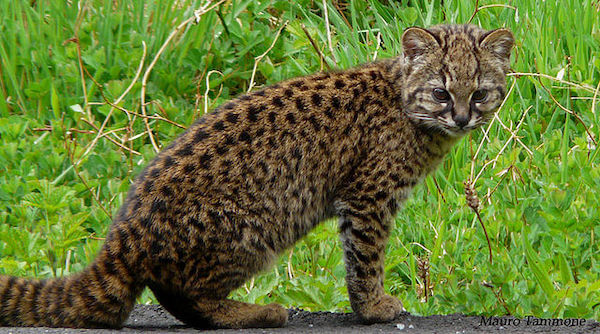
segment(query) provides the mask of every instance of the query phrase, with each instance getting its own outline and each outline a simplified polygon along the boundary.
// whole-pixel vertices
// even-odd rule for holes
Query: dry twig
[[[550,97],[557,106],[564,111],[571,115],[575,117],[579,123],[583,126],[588,136],[594,143],[594,144],[598,144],[597,143],[591,134],[588,127],[587,126],[580,117],[580,116],[575,113],[574,111],[570,110],[562,105],[553,95],[551,91],[545,86],[539,78],[538,79],[538,80],[542,88],[548,93]]]
[[[114,102],[110,103],[111,107],[108,113],[103,122],[98,130],[96,137],[87,145],[85,150],[83,154],[79,157],[76,163],[78,165],[82,162],[85,157],[90,153],[95,146],[98,140],[103,136],[102,134],[111,116],[114,109],[123,109],[117,106],[125,97],[133,87],[139,78],[142,69],[144,64],[147,50],[146,43],[142,41],[143,48],[143,52],[142,57],[139,63],[138,68],[134,77],[130,84],[126,89]],[[108,99],[105,98],[104,93],[102,95],[108,104]],[[102,86],[99,86],[101,93],[102,91]]]
[[[486,129],[483,129],[484,136],[481,141],[475,153],[472,158],[471,164],[471,168],[470,179],[473,180],[474,171],[475,167],[475,163],[481,151],[486,140],[490,141],[489,140],[488,134],[492,126],[497,119],[495,116],[488,125]],[[497,113],[502,109],[512,92],[516,84],[516,80],[514,80],[507,93],[503,101],[498,109]],[[475,183],[475,181],[472,182]]]
[[[302,22],[301,27],[303,31],[309,40],[309,41],[317,53],[320,59],[322,64],[323,64],[328,68],[326,69],[331,70],[331,68],[325,59],[325,58],[321,51],[314,40],[313,39],[305,26]],[[321,69],[322,71],[322,66]]]
[[[500,7],[512,9],[516,11],[518,9],[515,7],[510,5],[502,4],[494,4],[486,5],[479,7],[479,0],[477,0],[475,6],[476,9],[475,10],[468,21],[467,22],[467,23],[471,23],[475,16],[478,12],[484,9],[498,7]]]
[[[290,21],[285,21],[282,25],[278,30],[272,43],[266,51],[262,54],[256,57],[255,58],[254,64],[251,77],[249,86],[247,92],[251,91],[254,85],[255,74],[256,74],[258,64],[271,50],[275,45],[282,31],[288,23]]]
[[[377,58],[378,52],[380,48],[381,40],[381,32],[378,32],[376,38],[376,49],[373,56],[373,60],[374,62]]]
[[[204,103],[205,101],[204,108],[204,113],[206,114],[208,111],[208,94],[210,90],[210,78],[211,74],[216,73],[221,75],[222,77],[223,75],[223,73],[219,71],[215,70],[212,70],[208,72],[206,78],[206,88],[204,98]]]
[[[473,186],[473,184],[469,181],[464,181],[465,190],[465,194],[467,201],[468,206],[474,211],[483,229],[487,242],[489,254],[489,260],[491,265],[493,262],[493,258],[491,244],[485,224],[483,222],[479,212],[480,206],[480,202],[476,191]]]
[[[147,68],[142,78],[141,99],[141,114],[146,116],[146,101],[145,103],[146,93],[147,81],[152,70],[158,60],[168,45],[175,36],[189,24],[194,21],[198,22],[201,16],[210,11],[225,1],[226,0],[221,0],[211,6],[211,0],[209,0],[198,10],[194,11],[194,15],[181,23],[171,32]],[[144,122],[152,145],[157,154],[160,150],[157,144],[149,124],[148,119],[144,116]]]
[[[327,34],[328,44],[332,59],[333,59],[335,65],[337,66],[337,61],[334,52],[331,37],[331,33],[328,14],[328,9],[327,5],[326,0],[322,1],[325,20],[326,30]]]
[[[104,207],[97,196],[79,172],[78,168],[74,162],[74,155],[75,147],[70,146],[72,142],[74,146],[77,144],[68,134],[68,132],[65,132],[67,135],[64,142],[65,148],[67,150],[67,154],[71,163],[73,170],[82,183],[91,195],[94,200],[105,214],[106,214],[108,218],[111,218],[112,216],[108,210]]]
[[[594,87],[587,86],[583,85],[573,82],[567,81],[545,74],[539,73],[517,72],[507,74],[508,77],[514,77],[519,78],[523,76],[528,76],[547,79],[577,88],[590,93],[594,93],[595,91]]]

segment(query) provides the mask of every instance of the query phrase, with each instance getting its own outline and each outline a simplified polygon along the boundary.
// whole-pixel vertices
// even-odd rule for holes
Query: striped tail
[[[0,326],[33,326],[56,327],[101,328],[121,328],[133,307],[136,299],[144,287],[137,282],[132,272],[119,261],[119,257],[110,254],[106,244],[93,263],[81,273],[59,279],[41,280],[28,279],[5,276],[0,276]]]

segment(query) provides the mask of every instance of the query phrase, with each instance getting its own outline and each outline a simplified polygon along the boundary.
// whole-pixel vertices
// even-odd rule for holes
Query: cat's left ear
[[[488,50],[502,59],[507,61],[509,60],[511,51],[514,44],[514,38],[512,32],[507,29],[502,28],[494,30],[487,32],[480,41],[480,46]]]

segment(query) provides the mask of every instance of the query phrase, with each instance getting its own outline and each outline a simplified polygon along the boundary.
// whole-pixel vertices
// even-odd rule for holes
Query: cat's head
[[[402,37],[404,57],[402,91],[403,109],[415,122],[432,129],[439,130],[451,136],[461,136],[487,122],[502,102],[506,93],[506,74],[510,67],[509,60],[514,41],[512,33],[506,29],[487,31],[473,25],[442,25],[426,29],[413,27],[406,30]]]

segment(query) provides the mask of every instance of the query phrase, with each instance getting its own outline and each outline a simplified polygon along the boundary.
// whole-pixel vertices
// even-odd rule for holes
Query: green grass
[[[544,74],[561,81],[529,75],[509,76],[510,95],[486,135],[480,130],[461,141],[438,170],[417,188],[397,218],[387,252],[386,289],[403,300],[408,311],[422,315],[461,312],[465,314],[600,318],[600,166],[600,123],[600,104],[592,99],[600,81],[600,4],[593,0],[544,1],[540,0],[480,1],[478,5],[505,4],[481,9],[472,21],[488,29],[505,26],[513,30],[517,40],[512,66],[515,72]],[[110,215],[118,209],[134,177],[155,154],[142,118],[128,112],[140,113],[142,76],[134,84],[115,109],[105,102],[114,102],[133,82],[146,45],[145,70],[173,29],[203,5],[203,1],[182,0],[174,7],[171,1],[146,0],[141,2],[93,0],[77,2],[13,0],[0,3],[0,272],[14,275],[48,277],[79,271],[94,258],[111,221]],[[203,15],[198,25],[189,25],[169,43],[149,75],[146,96],[148,114],[161,117],[148,120],[158,145],[166,145],[183,129],[165,120],[184,125],[227,100],[248,90],[256,57],[269,51],[257,64],[254,82],[258,87],[331,67],[347,68],[377,58],[391,57],[401,52],[400,35],[410,25],[427,26],[443,22],[467,23],[476,9],[474,1],[327,1],[333,55],[330,51],[322,1],[229,1]],[[344,283],[344,268],[335,222],[329,220],[283,256],[276,266],[233,294],[233,298],[260,303],[275,302],[312,310],[350,310]],[[480,214],[491,238],[494,264],[489,263],[486,239],[474,213],[467,205],[463,181],[472,181],[481,201]],[[325,59],[311,46],[303,24]],[[147,291],[139,302],[150,302],[155,299]],[[109,114],[100,138],[94,139]],[[78,44],[81,50],[82,75],[78,55]],[[288,23],[276,39],[278,29]]]

